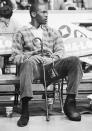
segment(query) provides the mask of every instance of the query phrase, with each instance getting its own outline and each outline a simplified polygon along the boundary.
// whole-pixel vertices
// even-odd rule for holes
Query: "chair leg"
[[[59,92],[59,97],[60,103],[61,113],[64,113],[63,108],[63,78],[61,83],[60,81],[58,84]]]
[[[49,115],[49,107],[47,94],[47,89],[45,89],[45,98],[46,110],[46,121],[49,121],[50,120]]]
[[[15,87],[15,91],[14,102],[14,106],[17,106],[18,105],[18,101],[19,91],[19,84],[16,84]]]
[[[49,121],[50,120],[49,115],[49,107],[47,94],[47,89],[46,84],[45,73],[45,69],[43,64],[43,68],[44,78],[44,84],[45,94],[45,98],[46,110],[46,121]]]
[[[55,101],[56,97],[55,93],[56,91],[56,84],[54,82],[53,87],[54,96],[53,103]]]

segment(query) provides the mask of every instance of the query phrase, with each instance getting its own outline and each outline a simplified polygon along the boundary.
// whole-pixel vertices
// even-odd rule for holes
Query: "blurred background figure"
[[[9,5],[9,7],[13,8],[13,6],[11,0],[0,0],[0,7],[4,7],[5,5]]]
[[[48,0],[28,0],[29,4],[33,4],[39,1],[39,3],[48,2],[50,1]]]
[[[88,1],[86,0],[48,0],[48,4],[49,10],[70,10],[83,9],[85,8],[84,1]],[[88,0],[90,1],[92,0]]]
[[[30,8],[30,4],[29,0],[21,0],[19,1],[20,0],[16,1],[17,5],[17,9],[22,10],[28,10]]]
[[[16,0],[10,0],[12,4],[13,8],[13,9],[17,9],[17,5]]]
[[[8,44],[7,47],[9,47],[9,43],[11,39],[11,44],[12,42],[12,38],[13,34],[17,31],[18,27],[18,26],[17,22],[13,19],[12,18],[13,12],[13,8],[12,4],[10,0],[0,0],[0,50],[4,49],[4,42],[5,44],[6,40],[9,40],[9,42],[6,43]],[[1,69],[3,66],[3,57],[0,57],[0,71],[1,73]]]
[[[77,10],[79,8],[75,5],[77,4],[72,1],[74,0],[65,0],[64,5],[64,10]]]
[[[17,21],[15,21],[12,19],[11,18],[13,14],[13,10],[12,6],[13,8],[11,1],[9,0],[1,0],[0,3],[0,33],[12,33],[16,31],[18,26],[16,22]]]
[[[0,0],[0,6],[2,7],[6,5],[9,5],[12,9],[16,9],[17,7],[16,0]]]
[[[60,10],[64,9],[64,0],[48,0],[48,9],[51,10]]]
[[[84,1],[85,9],[91,9],[92,11],[92,0],[82,0]]]

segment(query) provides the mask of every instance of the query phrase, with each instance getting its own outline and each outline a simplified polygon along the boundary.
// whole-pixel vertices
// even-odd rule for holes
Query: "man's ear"
[[[36,12],[31,12],[31,16],[34,17],[36,17]]]

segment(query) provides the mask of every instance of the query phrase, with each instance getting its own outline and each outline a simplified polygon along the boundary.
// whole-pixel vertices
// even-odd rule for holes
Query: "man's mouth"
[[[45,19],[45,23],[47,23],[47,19]]]

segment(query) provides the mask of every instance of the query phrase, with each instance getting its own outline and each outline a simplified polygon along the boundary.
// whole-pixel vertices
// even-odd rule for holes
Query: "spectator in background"
[[[60,10],[64,9],[64,0],[48,0],[49,6],[48,4],[48,9],[51,10]]]
[[[16,0],[0,0],[0,6],[3,7],[5,5],[9,5],[12,9],[16,9],[17,7]]]
[[[74,4],[72,0],[48,0],[49,6],[48,4],[48,9],[51,10],[76,10],[77,8],[75,4]]]
[[[13,14],[13,10],[11,1],[9,4],[9,0],[7,4],[7,1],[8,0],[2,0],[2,2],[0,4],[0,33],[14,33],[17,29],[18,27],[18,23],[15,23],[17,22],[12,19],[11,18]]]
[[[10,0],[12,4],[13,8],[13,9],[17,9],[17,5],[16,1],[18,0]]]
[[[0,0],[0,7],[4,7],[5,5],[9,5],[9,7],[13,8],[13,4],[12,4],[11,0]]]
[[[75,3],[74,3],[70,0],[66,0],[68,1],[64,2],[64,10],[77,10],[78,8]]]
[[[3,0],[1,1],[0,2],[0,39],[3,41],[0,41],[0,50],[2,46],[3,47],[4,47],[3,42],[5,39],[6,41],[6,38],[10,40],[12,40],[12,36],[17,29],[18,28],[18,24],[12,19],[11,19],[13,12],[12,4],[11,1],[8,0],[8,3],[7,0]],[[0,70],[3,66],[3,57],[0,57]]]
[[[16,0],[17,5],[17,9],[22,10],[28,10],[30,7],[29,1],[27,0],[20,0],[20,2],[17,2]]]

